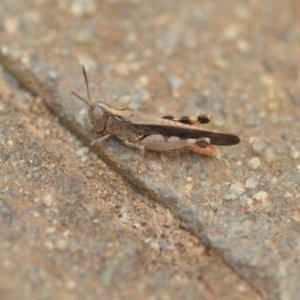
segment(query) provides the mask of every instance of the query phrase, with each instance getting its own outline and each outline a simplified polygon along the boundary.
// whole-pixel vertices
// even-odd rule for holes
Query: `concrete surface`
[[[54,290],[62,298],[100,297],[104,299],[169,299],[244,299],[297,299],[299,292],[299,172],[300,168],[299,113],[300,8],[297,1],[238,2],[196,1],[175,2],[171,1],[112,1],[102,2],[76,0],[72,2],[32,1],[31,5],[18,1],[8,1],[0,4],[1,28],[1,170],[1,258],[3,269],[0,292],[6,298],[51,298]],[[221,159],[204,158],[185,150],[162,153],[146,152],[140,177],[136,176],[139,153],[113,138],[92,149],[87,146],[96,137],[88,123],[85,105],[70,95],[71,89],[86,96],[80,64],[87,67],[93,100],[102,98],[115,108],[129,107],[153,114],[193,115],[208,112],[213,116],[212,124],[206,128],[237,133],[243,141],[240,146],[221,148]]]

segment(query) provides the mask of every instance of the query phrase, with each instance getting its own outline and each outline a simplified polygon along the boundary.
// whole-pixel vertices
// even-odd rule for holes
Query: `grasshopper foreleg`
[[[90,145],[93,146],[99,143],[103,142],[103,141],[111,136],[111,134],[106,134],[108,135],[104,135],[104,136],[93,141],[92,141]]]

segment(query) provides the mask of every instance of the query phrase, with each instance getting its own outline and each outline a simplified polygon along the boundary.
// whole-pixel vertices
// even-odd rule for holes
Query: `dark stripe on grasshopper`
[[[185,124],[196,124],[194,123],[206,124],[210,122],[210,116],[208,115],[199,115],[201,116],[197,116],[193,118],[192,118],[188,116],[183,116],[179,118],[177,118],[173,116],[163,116],[164,119],[172,120],[178,122]]]
[[[155,134],[159,134],[163,136],[168,136],[172,137],[173,136],[187,139],[189,138],[194,139],[198,139],[204,137],[210,138],[210,144],[215,145],[222,146],[226,146],[238,144],[240,141],[239,137],[233,134],[224,133],[220,133],[211,131],[202,130],[195,128],[182,128],[174,126],[157,125],[145,124],[146,125],[140,124],[127,124],[128,128],[133,131],[141,135],[142,135],[141,140],[146,137]]]

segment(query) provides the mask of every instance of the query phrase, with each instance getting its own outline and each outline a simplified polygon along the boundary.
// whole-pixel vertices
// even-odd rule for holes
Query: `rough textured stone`
[[[0,282],[10,284],[10,291],[34,291],[37,297],[48,293],[72,297],[75,289],[78,298],[95,295],[111,298],[111,291],[120,291],[119,298],[146,298],[152,296],[159,298],[215,298],[221,295],[233,299],[261,297],[275,299],[298,299],[300,277],[298,248],[299,168],[299,84],[297,67],[299,63],[298,5],[295,1],[229,2],[191,0],[174,5],[174,1],[144,3],[113,1],[104,2],[88,1],[90,9],[76,8],[81,1],[72,1],[73,5],[54,4],[50,1],[13,1],[0,2],[1,46],[0,64],[11,73],[1,73],[0,100],[1,124],[8,124],[0,132],[1,162],[1,228],[7,228],[1,232],[1,260],[6,272]],[[137,95],[136,78],[148,76],[147,91],[151,100],[142,110],[152,114],[196,115],[205,112],[212,114],[212,122],[202,128],[238,133],[242,139],[241,145],[229,148],[222,147],[220,160],[200,157],[184,149],[163,153],[146,152],[138,178],[136,163],[140,154],[112,138],[91,149],[88,144],[97,137],[88,123],[85,104],[69,95],[72,89],[86,97],[81,70],[82,56],[89,65],[88,77],[93,101],[104,100],[114,107],[123,108],[120,98]],[[217,252],[240,277],[226,285],[223,280],[234,272],[204,278],[200,270],[215,270],[220,268],[200,268],[195,244],[200,241]],[[88,147],[142,193],[149,196],[143,202],[140,195],[123,187],[127,184],[90,153],[76,156],[76,152],[83,146]],[[237,201],[226,201],[221,198],[234,182],[240,182],[247,188]],[[165,79],[171,75],[183,82],[174,97]],[[181,225],[195,236],[187,238],[187,232],[176,239],[176,232]],[[48,193],[54,196],[52,206],[45,206],[43,200]],[[178,250],[178,270],[173,262],[172,249],[180,249],[184,255]],[[58,120],[82,141],[82,146],[66,129],[59,129]],[[165,209],[181,224],[167,222]],[[162,222],[155,223],[156,211],[161,209]],[[257,185],[247,183],[248,178],[260,178]],[[54,118],[44,109],[41,98],[54,114]],[[248,145],[252,136],[263,142]],[[143,215],[145,203],[154,205]],[[59,239],[68,242],[57,249]],[[167,268],[160,268],[171,261]]]

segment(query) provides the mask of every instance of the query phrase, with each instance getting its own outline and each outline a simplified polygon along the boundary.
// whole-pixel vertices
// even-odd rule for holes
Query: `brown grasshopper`
[[[72,92],[72,94],[87,104],[89,111],[88,110],[89,119],[97,133],[104,133],[102,137],[92,142],[92,145],[101,142],[107,138],[114,135],[126,145],[139,149],[142,156],[145,149],[155,151],[160,151],[171,150],[181,148],[187,148],[193,151],[204,155],[213,156],[217,155],[218,151],[215,146],[226,146],[238,144],[240,141],[239,137],[233,134],[203,130],[193,125],[197,123],[204,124],[209,123],[210,119],[210,115],[206,114],[195,117],[180,117],[166,116],[160,117],[154,116],[137,111],[133,111],[126,109],[113,109],[107,104],[101,101],[94,103],[91,100],[87,76],[84,66],[83,71],[88,97],[88,101],[81,97],[76,92]]]

